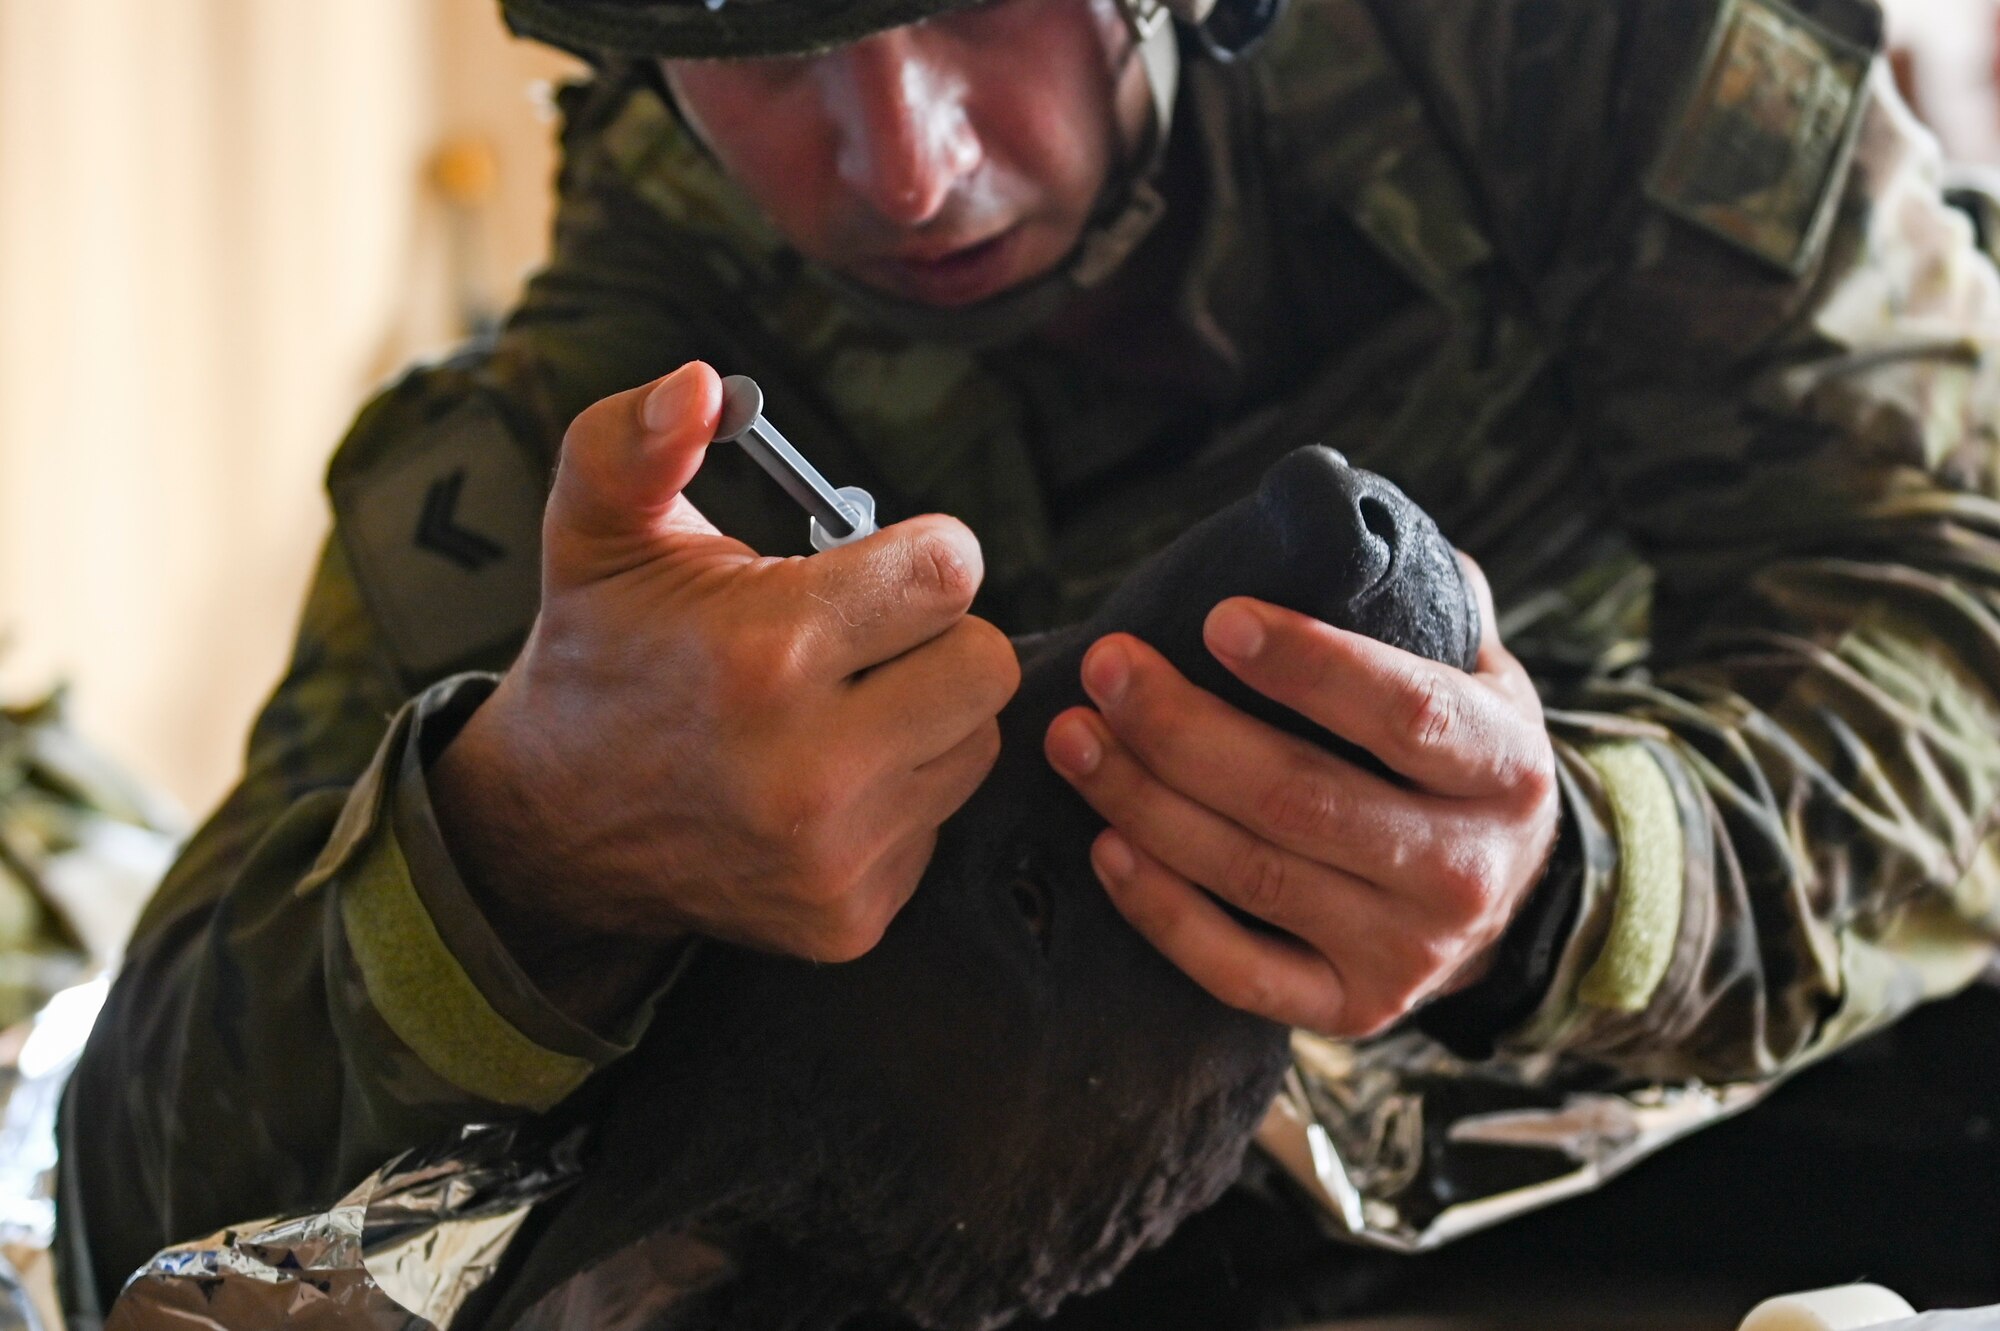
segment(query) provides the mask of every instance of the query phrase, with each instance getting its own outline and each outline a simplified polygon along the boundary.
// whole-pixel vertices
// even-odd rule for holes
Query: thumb
[[[719,421],[722,393],[719,376],[706,362],[692,361],[653,383],[600,400],[578,416],[565,435],[544,525],[544,544],[549,570],[578,580],[605,576],[670,551],[679,535],[715,536],[717,531],[681,494],[701,464]]]
[[[1472,592],[1479,617],[1480,640],[1476,670],[1484,674],[1498,667],[1496,658],[1504,651],[1498,631],[1494,598],[1487,578],[1482,568],[1472,557],[1461,550],[1455,550],[1468,589]]]

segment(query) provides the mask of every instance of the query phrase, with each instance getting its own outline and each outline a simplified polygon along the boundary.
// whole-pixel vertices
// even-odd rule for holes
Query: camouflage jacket
[[[829,475],[869,487],[889,519],[944,509],[981,534],[989,571],[979,610],[1013,632],[1059,622],[1298,442],[1325,441],[1402,485],[1491,576],[1505,638],[1543,685],[1563,772],[1572,897],[1536,1004],[1501,1034],[1492,1060],[1444,1062],[1433,1044],[1388,1061],[1302,1038],[1288,1159],[1351,1228],[1418,1243],[1441,1205],[1398,1213],[1423,1137],[1443,1130],[1408,1092],[1417,1063],[1472,1082],[1503,1066],[1523,1086],[1633,1088],[1622,1103],[1643,1115],[1685,1092],[1761,1086],[1979,975],[2000,936],[2000,866],[1987,830],[2000,778],[2000,510],[1994,432],[2000,281],[1941,192],[1939,157],[1871,61],[1881,20],[1866,1],[1604,0],[1300,0],[1256,59],[1188,68],[1176,134],[1205,179],[1194,256],[1161,312],[1205,350],[1172,391],[1128,375],[1147,323],[1097,357],[1027,343],[982,351],[911,339],[853,306],[781,242],[681,131],[646,79],[612,73],[570,94],[556,255],[494,343],[411,375],[368,406],[331,468],[337,527],[309,596],[294,661],[251,735],[246,775],[157,894],[68,1099],[64,1225],[71,1296],[83,1306],[166,1242],[337,1194],[397,1150],[465,1121],[532,1113],[561,1101],[673,1009],[671,986],[619,1030],[585,1030],[542,999],[499,945],[445,854],[423,791],[426,736],[445,736],[516,649],[536,609],[536,524],[555,445],[582,406],[696,357],[762,381],[772,414]],[[713,454],[690,494],[717,525],[769,553],[803,553],[805,524],[733,449]],[[1386,1121],[1405,1156],[1343,1166],[1340,1150],[1380,1151]]]

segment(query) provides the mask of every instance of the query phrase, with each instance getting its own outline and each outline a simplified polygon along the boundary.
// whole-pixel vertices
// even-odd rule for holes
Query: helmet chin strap
[[[1181,59],[1172,16],[1161,0],[1116,0],[1135,41],[1133,52],[1143,65],[1153,109],[1144,137],[1106,186],[1081,237],[1067,259],[1050,272],[970,307],[942,308],[896,297],[833,273],[827,276],[850,300],[887,325],[914,337],[977,349],[1018,341],[1054,316],[1075,295],[1104,281],[1138,249],[1167,210],[1165,201],[1156,184],[1166,157],[1179,81]]]
[[[1136,250],[1164,214],[1166,204],[1155,184],[1166,157],[1180,75],[1179,48],[1170,14],[1157,0],[1119,0],[1120,9],[1135,38],[1135,52],[1144,69],[1152,104],[1152,115],[1145,140],[1117,181],[1107,191],[1107,197],[1125,196],[1115,208],[1098,210],[1107,219],[1086,228],[1067,274],[1079,287],[1088,288],[1104,280]]]

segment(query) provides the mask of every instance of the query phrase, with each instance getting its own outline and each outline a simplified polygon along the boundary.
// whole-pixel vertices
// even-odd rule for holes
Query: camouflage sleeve
[[[338,543],[331,544],[317,573],[291,667],[253,729],[245,778],[185,851],[148,908],[65,1103],[60,1247],[66,1296],[77,1311],[108,1304],[129,1272],[167,1243],[333,1196],[396,1153],[466,1123],[547,1109],[630,1046],[644,1013],[625,1031],[587,1031],[541,998],[509,958],[451,868],[425,796],[418,741],[452,725],[490,686],[490,676],[449,677],[406,701]]]
[[[1780,1075],[1976,978],[2000,941],[2000,863],[1990,831],[2000,773],[2000,513],[1994,431],[2000,384],[2000,284],[1962,216],[1943,202],[1941,158],[1877,67],[1828,239],[1799,276],[1774,271],[1744,228],[1787,212],[1782,197],[1681,191],[1709,213],[1656,217],[1640,231],[1639,258],[1606,285],[1575,341],[1576,387],[1623,525],[1655,569],[1650,668],[1590,684],[1553,714],[1584,871],[1580,915],[1546,1000],[1510,1045],[1573,1055],[1643,1080],[1753,1081]],[[1676,150],[1706,131],[1694,120],[1752,113],[1720,103],[1688,112]],[[1653,179],[1655,203],[1676,184]]]

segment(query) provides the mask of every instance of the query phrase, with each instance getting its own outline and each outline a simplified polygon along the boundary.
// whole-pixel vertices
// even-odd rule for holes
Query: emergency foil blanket
[[[0,1331],[60,1331],[64,1325],[56,1301],[50,1250],[54,1229],[54,1182],[57,1148],[56,1121],[61,1092],[108,990],[108,981],[99,978],[56,993],[32,1019],[0,1033]]]
[[[1469,1064],[1418,1032],[1405,1032],[1358,1045],[1294,1033],[1294,1067],[1256,1140],[1324,1209],[1334,1234],[1399,1253],[1423,1252],[1560,1200],[1586,1193],[1688,1133],[1748,1109],[1775,1089],[1775,1083],[1715,1085],[1693,1083],[1614,1088],[1565,1084],[1563,1068],[1553,1058],[1501,1058]]]
[[[467,1301],[489,1278],[534,1204],[563,1189],[577,1173],[574,1137],[550,1149],[526,1145],[511,1128],[473,1127],[440,1149],[404,1155],[373,1175],[324,1213],[255,1222],[163,1251],[132,1277],[106,1322],[107,1331],[219,1331],[282,1325],[302,1331],[450,1331]]]

